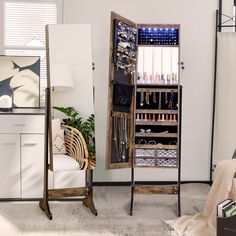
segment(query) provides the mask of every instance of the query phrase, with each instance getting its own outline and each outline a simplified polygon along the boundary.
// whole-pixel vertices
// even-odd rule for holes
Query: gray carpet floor
[[[83,206],[81,202],[69,201],[71,202],[51,202],[50,205],[53,216],[53,220],[49,221],[38,207],[38,202],[0,202],[0,236],[69,236],[108,236],[112,235],[129,236],[153,236],[166,236],[170,235],[170,228],[163,221],[177,218],[176,213],[176,205],[177,199],[176,195],[135,195],[135,199],[134,212],[133,216],[129,216],[130,196],[130,187],[94,187],[94,198],[98,213],[97,217],[91,214],[89,210]],[[194,214],[202,210],[209,190],[209,185],[201,184],[186,184],[182,186],[181,200],[182,208],[182,214]]]

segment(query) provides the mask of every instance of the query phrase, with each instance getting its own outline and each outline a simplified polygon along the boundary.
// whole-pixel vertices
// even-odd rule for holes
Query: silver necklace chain
[[[126,158],[126,151],[128,147],[128,133],[129,129],[128,124],[127,117],[114,117],[114,127],[113,127],[115,147],[116,151],[116,154],[118,158],[119,162],[124,161]]]

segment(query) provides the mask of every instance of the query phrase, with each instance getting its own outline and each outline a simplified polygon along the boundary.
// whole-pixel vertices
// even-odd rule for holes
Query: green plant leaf
[[[80,118],[79,112],[73,107],[53,107],[54,109],[59,111],[65,114],[66,116],[67,117],[63,119],[63,123],[66,125],[73,127],[79,130],[82,134],[84,138],[88,148],[88,152],[94,154],[95,152],[95,119],[94,114],[91,114],[83,123],[83,120],[81,116]]]

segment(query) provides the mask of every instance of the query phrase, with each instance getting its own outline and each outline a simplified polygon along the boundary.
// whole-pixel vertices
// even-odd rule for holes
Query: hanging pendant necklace
[[[122,136],[121,143],[121,157],[123,161],[124,161],[126,157],[125,148],[126,144],[125,146],[125,132],[126,134],[125,126],[125,122],[126,124],[125,119],[127,118],[123,117],[125,118],[122,118],[121,133],[122,131],[121,136]]]
[[[168,103],[168,95],[166,91],[165,96],[165,105],[169,104]]]
[[[169,97],[168,105],[168,109],[172,109],[173,107],[174,93],[172,90],[171,93]]]
[[[149,98],[150,94],[149,92],[146,92],[145,101],[147,105],[151,105],[150,104]]]
[[[120,160],[119,147],[119,143],[118,136],[119,138],[118,129],[118,118],[116,117],[114,117],[114,122],[113,120],[114,124],[113,126],[114,140],[113,138],[115,145],[116,154],[117,156],[119,162]]]
[[[155,103],[157,103],[156,96],[156,92],[153,92],[153,103],[157,104]]]
[[[140,95],[140,106],[143,106],[144,104],[144,92],[141,92]]]

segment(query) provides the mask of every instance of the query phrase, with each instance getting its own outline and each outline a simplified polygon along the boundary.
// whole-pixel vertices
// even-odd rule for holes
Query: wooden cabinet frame
[[[106,160],[106,165],[107,169],[131,168],[131,196],[130,215],[133,215],[134,194],[178,194],[177,209],[177,214],[181,216],[180,201],[180,192],[181,170],[181,121],[182,99],[182,87],[179,82],[180,67],[180,36],[179,38],[180,30],[180,25],[176,24],[137,24],[113,12],[111,14],[110,48],[109,57],[109,67],[108,112],[108,122]],[[165,29],[168,28],[176,28],[178,36],[177,43],[172,45],[168,44],[166,45],[160,44],[161,47],[173,47],[178,48],[178,61],[176,66],[178,67],[177,81],[174,85],[160,86],[160,84],[153,84],[156,86],[145,88],[145,89],[152,92],[156,91],[165,92],[175,91],[177,99],[177,110],[164,110],[160,108],[152,110],[151,113],[158,114],[162,113],[167,114],[175,114],[178,118],[175,125],[165,122],[156,121],[156,126],[158,125],[175,126],[175,133],[163,134],[160,135],[156,133],[148,134],[141,134],[136,132],[136,114],[142,111],[136,109],[137,92],[142,92],[143,88],[137,85],[138,73],[137,63],[138,47],[143,46],[138,44],[138,29],[147,28],[154,28],[157,27]],[[148,136],[156,138],[160,137],[169,138],[175,138],[177,141],[176,145],[172,145],[169,149],[175,149],[177,154],[176,161],[174,168],[178,168],[178,176],[175,185],[138,185],[135,181],[135,173],[134,169],[138,167],[135,162],[136,148],[147,148],[156,150],[167,149],[167,145],[145,145],[136,144],[135,137],[150,137]],[[135,70],[131,75],[130,83],[134,85],[134,93],[129,112],[120,112],[114,111],[114,88],[113,84],[116,79],[116,67],[114,57],[117,52],[115,47],[117,42],[125,41],[125,39],[120,41],[115,39],[116,33],[115,28],[117,20],[135,29],[136,29],[135,49],[136,65]],[[125,162],[112,162],[113,155],[112,150],[112,143],[115,139],[114,133],[113,122],[114,117],[128,117],[130,127],[128,137],[128,160]],[[158,166],[145,166],[148,167],[163,168],[162,166]],[[148,109],[143,109],[144,113],[150,112]],[[155,156],[155,163],[157,163],[157,159],[162,159]],[[140,121],[140,125],[144,124],[144,121]],[[128,36],[130,31],[126,31]],[[173,167],[165,166],[169,169]],[[126,42],[131,42],[130,40]]]

